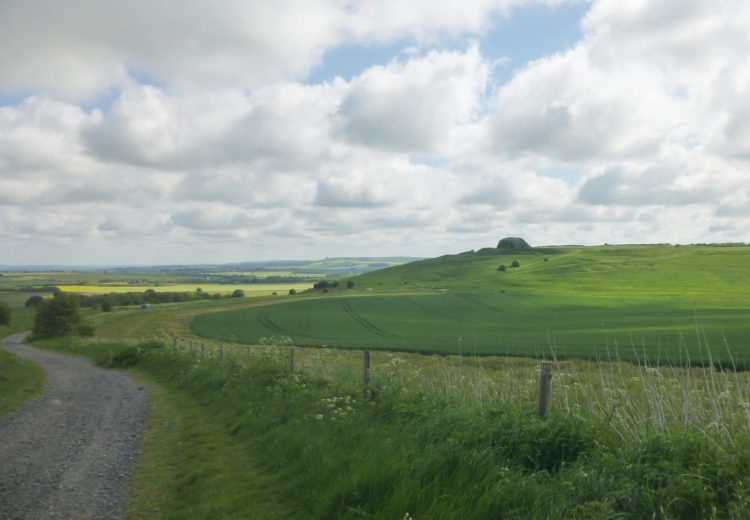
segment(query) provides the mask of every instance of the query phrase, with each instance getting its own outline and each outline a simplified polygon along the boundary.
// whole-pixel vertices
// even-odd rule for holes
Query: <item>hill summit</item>
[[[498,242],[497,249],[512,249],[516,250],[521,249],[531,249],[531,247],[523,238],[517,237],[507,237],[502,239]]]

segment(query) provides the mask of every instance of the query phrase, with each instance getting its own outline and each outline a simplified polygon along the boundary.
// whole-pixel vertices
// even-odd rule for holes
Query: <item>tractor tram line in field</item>
[[[374,334],[382,337],[387,336],[392,336],[373,324],[352,308],[351,303],[346,300],[342,300],[341,304],[346,313],[350,316],[365,329]]]

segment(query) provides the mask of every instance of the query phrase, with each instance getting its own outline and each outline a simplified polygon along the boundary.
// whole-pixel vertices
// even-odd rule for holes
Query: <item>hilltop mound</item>
[[[531,249],[531,247],[523,238],[517,237],[507,237],[502,239],[498,242],[497,249],[512,249],[516,250],[521,249]]]

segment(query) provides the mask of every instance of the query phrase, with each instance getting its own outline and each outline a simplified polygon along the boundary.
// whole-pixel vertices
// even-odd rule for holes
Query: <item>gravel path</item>
[[[23,344],[24,333],[3,340],[4,349],[40,364],[47,374],[45,387],[41,395],[0,419],[0,520],[69,519],[123,519],[130,477],[138,454],[138,445],[144,431],[147,403],[145,392],[124,373],[97,368],[80,359],[46,352]]]

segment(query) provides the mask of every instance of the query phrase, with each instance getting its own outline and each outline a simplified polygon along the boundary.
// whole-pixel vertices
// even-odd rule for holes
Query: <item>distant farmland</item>
[[[153,290],[157,292],[195,292],[198,288],[207,293],[229,294],[238,289],[243,290],[247,296],[266,296],[274,293],[285,294],[291,289],[301,291],[312,288],[313,283],[268,283],[246,284],[208,284],[196,283],[192,284],[169,284],[148,286],[104,284],[94,285],[62,285],[56,286],[64,292],[83,294],[92,294],[138,292],[144,292],[148,290]]]

